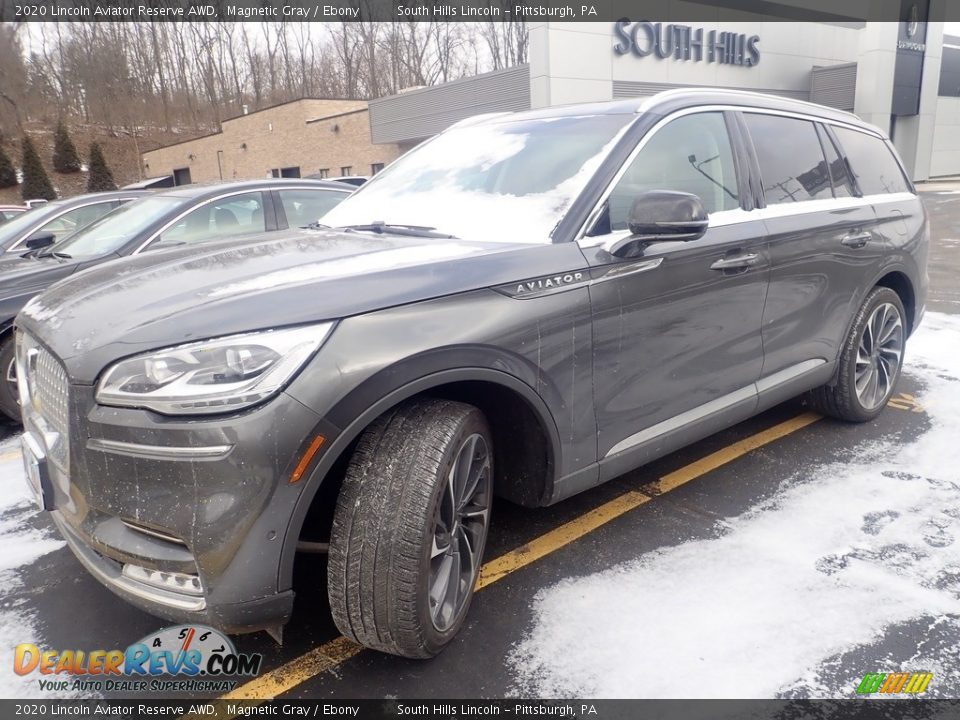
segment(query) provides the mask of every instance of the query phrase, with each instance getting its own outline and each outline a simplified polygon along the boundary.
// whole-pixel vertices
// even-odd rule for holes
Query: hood
[[[50,257],[40,258],[25,258],[18,255],[0,257],[0,325],[5,325],[12,320],[28,300],[51,285],[75,272],[80,267],[77,263],[67,260]]]
[[[43,287],[71,274],[77,269],[77,264],[69,260],[50,257],[25,257],[18,255],[0,257],[0,298],[16,293],[25,288]]]
[[[296,230],[259,237],[253,240],[150,253],[101,265],[81,272],[28,303],[16,323],[41,339],[64,361],[73,382],[92,383],[104,366],[121,357],[191,341],[262,329],[342,318],[383,308],[583,267],[583,257],[576,243],[544,245],[490,243],[345,232]]]

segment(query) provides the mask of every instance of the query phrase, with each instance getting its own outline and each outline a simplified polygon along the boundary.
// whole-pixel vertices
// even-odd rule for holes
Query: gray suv
[[[293,609],[293,571],[298,549],[328,547],[328,594],[335,622],[344,635],[372,648],[409,657],[431,657],[449,643],[464,622],[483,557],[493,494],[528,507],[551,505],[804,392],[819,411],[847,421],[869,421],[882,411],[900,375],[905,341],[924,313],[928,232],[926,213],[886,136],[851,114],[791,100],[730,91],[686,89],[644,99],[481,117],[460,123],[401,158],[326,215],[319,226],[218,245],[176,248],[89,269],[56,285],[28,305],[16,319],[18,376],[24,423],[24,453],[36,495],[84,566],[115,593],[149,612],[177,621],[209,623],[231,633],[267,629],[277,636]]]

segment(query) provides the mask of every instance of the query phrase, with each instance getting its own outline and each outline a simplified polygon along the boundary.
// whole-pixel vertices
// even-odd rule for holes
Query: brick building
[[[254,179],[268,176],[301,177],[317,174],[333,177],[353,175],[372,175],[401,154],[396,144],[371,144],[367,102],[359,100],[308,98],[285,103],[222,121],[219,132],[174,144],[143,153],[144,172],[149,177],[173,175],[177,184],[226,180]]]

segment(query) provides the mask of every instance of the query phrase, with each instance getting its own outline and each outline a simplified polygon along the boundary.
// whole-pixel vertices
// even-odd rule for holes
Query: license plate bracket
[[[40,445],[29,432],[25,432],[21,438],[22,452],[27,483],[41,511],[48,511],[53,509],[53,492],[49,469],[49,464],[45,453]]]

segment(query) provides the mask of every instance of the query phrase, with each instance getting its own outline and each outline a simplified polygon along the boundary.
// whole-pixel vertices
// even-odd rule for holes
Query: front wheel
[[[328,560],[328,592],[333,617],[341,633],[367,647],[411,658],[427,658],[436,655],[451,641],[464,622],[478,577],[489,526],[493,476],[493,446],[486,419],[477,407],[449,400],[420,400],[405,404],[378,419],[363,433],[349,463],[335,509]]]
[[[878,416],[891,397],[901,372],[906,336],[905,312],[899,296],[890,288],[878,287],[871,291],[858,311],[843,347],[839,363],[838,374],[835,384],[822,386],[810,392],[808,398],[811,405],[821,413],[843,420],[855,422],[866,422]]]
[[[0,412],[17,423],[21,422],[21,415],[18,397],[15,358],[15,345],[14,336],[11,331],[0,343],[0,371],[2,375],[0,379]]]

